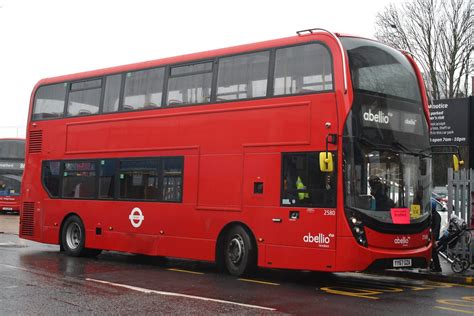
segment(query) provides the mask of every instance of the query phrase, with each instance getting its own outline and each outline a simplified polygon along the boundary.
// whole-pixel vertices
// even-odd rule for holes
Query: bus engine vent
[[[30,236],[34,236],[34,210],[35,206],[34,202],[24,202],[23,205],[23,209],[21,213],[21,235]]]
[[[29,137],[29,145],[28,147],[29,153],[40,153],[42,149],[42,131],[40,130],[38,131],[31,131]]]

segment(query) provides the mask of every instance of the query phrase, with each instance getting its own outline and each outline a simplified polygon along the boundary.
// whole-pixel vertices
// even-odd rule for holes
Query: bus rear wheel
[[[238,276],[249,274],[254,271],[256,267],[257,255],[256,246],[248,230],[241,226],[233,226],[227,233],[224,243],[224,260],[226,269],[231,275]]]
[[[83,223],[81,219],[77,215],[73,215],[68,217],[64,223],[61,233],[61,247],[67,255],[75,257],[84,256],[93,257],[99,255],[102,251],[98,249],[89,249],[85,248],[85,231]]]

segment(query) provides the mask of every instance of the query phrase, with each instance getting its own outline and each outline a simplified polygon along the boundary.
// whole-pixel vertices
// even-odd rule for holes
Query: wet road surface
[[[263,314],[286,313],[290,314],[361,315],[379,314],[390,315],[474,315],[474,286],[440,283],[357,273],[341,273],[335,274],[270,270],[261,270],[253,277],[240,279],[219,273],[213,264],[186,260],[153,258],[113,252],[103,252],[97,259],[68,257],[59,252],[59,246],[44,245],[23,240],[12,234],[0,234],[0,315],[19,314],[136,314],[155,314],[159,313],[176,314]]]

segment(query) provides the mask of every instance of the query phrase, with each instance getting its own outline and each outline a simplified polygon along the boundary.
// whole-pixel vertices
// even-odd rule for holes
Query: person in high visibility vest
[[[296,183],[296,186],[297,190],[306,190],[306,186],[303,183],[300,177],[298,176]],[[305,192],[299,192],[298,195],[299,200],[302,200],[306,198],[309,198],[309,193]]]

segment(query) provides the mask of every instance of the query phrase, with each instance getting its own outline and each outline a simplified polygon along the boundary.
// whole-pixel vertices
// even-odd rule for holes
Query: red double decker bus
[[[25,139],[9,138],[5,138],[0,140],[0,212],[13,212],[18,213],[20,209],[20,192],[22,175],[23,175],[25,151]]]
[[[410,56],[375,41],[315,29],[300,32],[292,37],[41,80],[34,89],[30,106],[20,237],[58,245],[70,256],[97,255],[102,250],[213,261],[233,275],[242,275],[258,267],[334,271],[358,271],[370,268],[425,267],[431,255],[430,214],[431,159],[425,154],[429,146],[427,99],[419,70]]]

